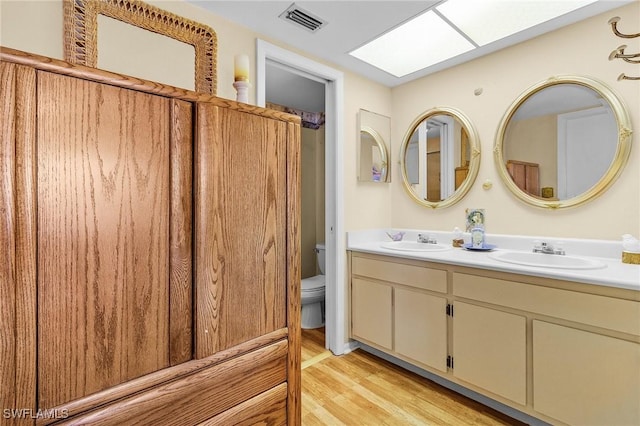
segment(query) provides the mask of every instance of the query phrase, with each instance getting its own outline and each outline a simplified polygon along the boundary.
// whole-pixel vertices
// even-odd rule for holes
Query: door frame
[[[344,229],[344,156],[342,147],[344,147],[343,125],[344,109],[344,76],[342,72],[257,38],[256,45],[256,104],[263,107],[266,105],[266,62],[274,61],[290,72],[320,81],[325,84],[325,203],[325,237],[327,285],[325,289],[326,347],[338,356],[351,350],[345,335],[346,312],[345,306],[346,236]]]

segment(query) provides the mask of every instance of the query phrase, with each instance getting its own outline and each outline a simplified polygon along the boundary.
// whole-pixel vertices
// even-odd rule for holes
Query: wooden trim
[[[60,412],[65,409],[71,417],[98,406],[108,404],[126,397],[161,385],[165,383],[185,378],[200,371],[217,365],[246,353],[287,338],[288,329],[284,328],[271,333],[241,344],[229,349],[218,352],[209,357],[187,362],[152,373],[77,400],[52,408]],[[44,425],[52,422],[40,419],[35,424]]]
[[[0,76],[2,84],[0,88],[0,97],[5,101],[0,104],[3,119],[0,130],[0,209],[3,213],[0,225],[0,285],[0,322],[3,326],[0,330],[0,383],[0,407],[17,408],[15,404],[16,378],[16,337],[14,333],[16,328],[16,296],[15,292],[16,280],[15,272],[16,267],[15,192],[15,172],[16,106],[16,73],[18,67],[11,64],[0,63]]]
[[[171,106],[171,182],[170,195],[171,199],[170,228],[170,301],[169,305],[170,365],[176,365],[190,360],[192,356],[192,330],[193,326],[192,307],[193,294],[192,273],[193,262],[192,255],[192,146],[192,104],[184,101],[173,100]]]
[[[133,394],[129,397],[110,405],[100,407],[90,412],[60,423],[61,425],[86,424],[105,426],[110,425],[114,426],[131,423],[132,419],[138,419],[140,424],[178,426],[202,422],[286,381],[286,356],[288,343],[285,339],[194,373],[182,380],[163,383],[154,388],[142,393]]]
[[[221,183],[215,179],[215,171],[213,166],[215,158],[215,145],[220,143],[217,130],[219,118],[219,111],[217,106],[205,103],[196,105],[197,122],[195,139],[194,200],[195,234],[203,238],[196,238],[195,247],[194,287],[196,303],[194,329],[195,344],[194,353],[196,359],[204,358],[218,351],[218,345],[219,341],[216,337],[219,327],[219,316],[220,288],[217,271],[222,267],[217,256],[213,251],[217,248],[217,243],[210,240],[222,234],[222,230],[213,228],[220,221],[215,221],[210,217],[211,207],[215,205],[215,196],[220,190]]]
[[[196,92],[146,80],[80,65],[73,64],[63,61],[39,55],[28,53],[5,47],[0,47],[0,61],[26,65],[37,69],[78,78],[159,95],[194,102],[206,102],[213,105],[249,113],[256,115],[294,123],[300,123],[300,117],[286,113],[267,109],[218,97],[208,94]]]
[[[0,209],[4,212],[0,230],[0,244],[2,255],[0,263],[0,322],[2,326],[0,333],[0,383],[0,407],[11,409],[36,409],[36,317],[35,295],[36,289],[35,226],[35,153],[36,133],[35,129],[36,107],[36,71],[20,65],[0,63],[0,97],[4,100],[1,111],[3,119],[0,132]]]
[[[98,29],[98,15],[102,14],[120,21],[179,41],[193,46],[195,50],[195,67],[194,74],[196,91],[215,95],[217,87],[217,37],[215,31],[210,27],[174,14],[138,0],[64,0],[64,57],[68,62],[95,67],[97,63],[98,53],[97,45]]]
[[[301,175],[300,128],[300,124],[288,123],[287,175],[287,262],[288,266],[287,281],[288,294],[287,301],[287,322],[289,329],[288,383],[287,410],[288,424],[293,425],[301,424],[301,288],[300,251],[301,239],[300,235],[301,223],[300,213]]]

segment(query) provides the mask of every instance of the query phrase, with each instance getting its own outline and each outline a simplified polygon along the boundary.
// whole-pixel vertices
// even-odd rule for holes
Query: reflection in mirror
[[[390,136],[390,118],[385,116],[361,109],[359,112],[359,130],[358,157],[358,180],[362,182],[390,182],[389,167],[389,151],[387,146]]]
[[[538,206],[557,208],[583,203],[608,187],[619,173],[629,154],[629,122],[623,107],[613,93],[602,84],[586,78],[562,77],[549,80],[529,90],[515,102],[505,116],[499,128],[495,151],[497,164],[508,187],[523,200]]]
[[[451,108],[439,108],[427,112],[415,120],[405,138],[401,154],[402,169],[405,188],[414,199],[424,205],[434,208],[445,207],[458,201],[469,189],[476,177],[479,165],[479,143],[475,131],[470,122],[462,113]]]

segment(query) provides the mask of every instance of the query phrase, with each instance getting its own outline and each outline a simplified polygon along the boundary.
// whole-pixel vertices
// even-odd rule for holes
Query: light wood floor
[[[341,356],[334,356],[324,349],[324,329],[302,330],[302,424],[306,426],[319,425],[348,425],[367,426],[392,425],[525,425],[519,422],[428,380],[360,350]]]

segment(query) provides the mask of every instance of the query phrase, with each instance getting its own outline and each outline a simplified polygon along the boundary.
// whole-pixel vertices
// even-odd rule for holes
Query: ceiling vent
[[[315,32],[327,24],[325,21],[305,10],[293,3],[283,13],[279,15],[280,18],[293,23],[311,32]]]

